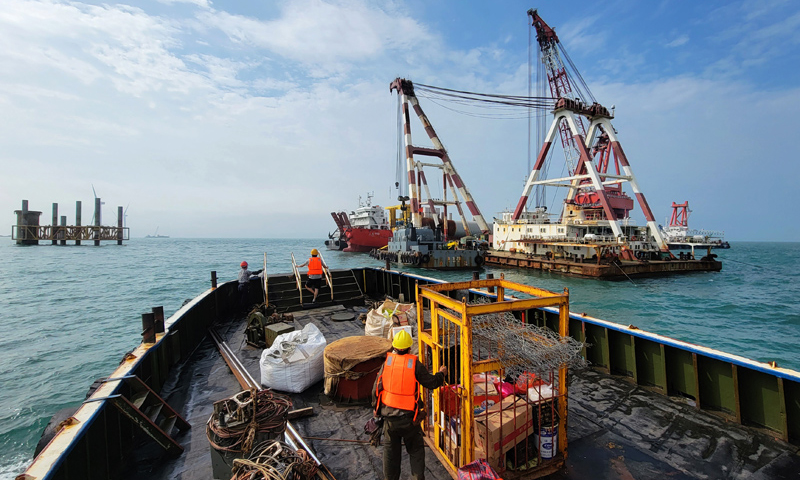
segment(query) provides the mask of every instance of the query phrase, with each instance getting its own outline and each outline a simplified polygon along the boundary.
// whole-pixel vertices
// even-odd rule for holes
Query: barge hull
[[[570,313],[569,335],[587,344],[583,355],[594,368],[570,377],[570,453],[566,466],[554,478],[794,478],[800,469],[800,373],[683,342],[584,315]],[[62,429],[25,472],[32,479],[102,479],[137,476],[130,470],[124,475],[120,467],[127,464],[124,454],[134,448],[133,430],[107,399],[121,390],[120,376],[136,375],[161,395],[195,426],[177,438],[185,447],[185,454],[168,464],[154,464],[145,478],[208,478],[208,471],[199,468],[208,457],[209,446],[203,431],[212,403],[238,389],[232,376],[220,375],[226,364],[212,353],[206,329],[237,306],[236,281],[204,292],[169,318],[166,333],[157,335],[156,342],[137,347],[93,396],[74,415],[76,422]],[[435,278],[365,267],[349,272],[365,295],[413,298],[416,285],[439,283]],[[370,410],[344,412],[349,428],[342,428],[321,404],[317,416],[297,424],[306,424],[303,434],[320,437],[353,438]],[[329,441],[313,440],[311,445],[331,463],[341,457],[339,480],[365,477],[345,474],[347,458],[341,453],[353,450],[351,443],[336,447]],[[520,314],[526,322],[551,328],[558,323],[558,311],[546,308],[528,310]],[[280,297],[279,283],[294,283],[291,275],[270,275],[270,296]],[[358,455],[367,456],[374,469],[380,472],[379,450],[360,446]],[[244,346],[240,324],[216,324],[224,331],[236,332],[230,344]],[[253,373],[257,371],[258,350],[241,355]],[[191,392],[180,392],[170,386],[192,378]],[[208,371],[191,357],[208,352]],[[469,297],[497,295],[471,289]],[[324,319],[318,323],[332,329],[343,328]],[[433,479],[447,478],[429,470],[426,475]],[[355,321],[350,333],[360,332],[362,326]],[[316,389],[306,395],[312,404]],[[252,289],[253,301],[262,293]]]
[[[493,251],[485,257],[485,265],[531,269],[592,278],[598,278],[612,280],[624,280],[634,277],[658,276],[685,273],[704,272],[716,272],[721,270],[722,263],[715,260],[679,260],[636,262],[621,261],[617,263],[610,263],[602,264],[572,261],[561,259],[550,259],[540,256],[531,257],[523,254],[500,251]]]

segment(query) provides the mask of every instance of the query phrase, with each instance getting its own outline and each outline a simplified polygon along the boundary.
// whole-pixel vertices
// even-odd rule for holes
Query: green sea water
[[[132,239],[123,245],[18,247],[7,238],[0,238],[0,423],[0,480],[12,479],[28,465],[42,430],[55,410],[79,404],[93,380],[111,373],[123,356],[140,342],[141,314],[162,305],[167,316],[210,286],[210,271],[217,270],[220,281],[235,280],[242,259],[258,270],[267,252],[269,273],[283,273],[291,271],[290,253],[303,262],[311,248],[322,248],[321,240],[253,239]],[[715,250],[723,264],[723,271],[612,282],[509,269],[485,269],[483,273],[505,274],[508,279],[556,291],[569,288],[572,311],[588,315],[761,361],[777,361],[780,366],[800,370],[800,268],[800,243],[759,243],[733,242],[731,250]],[[366,255],[321,250],[331,268],[383,266]],[[416,271],[423,275],[450,280],[471,279],[471,272]]]

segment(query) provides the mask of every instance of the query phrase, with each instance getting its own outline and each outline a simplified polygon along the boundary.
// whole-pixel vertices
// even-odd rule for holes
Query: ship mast
[[[484,235],[488,234],[490,229],[468,189],[455,169],[447,152],[427,117],[419,105],[412,82],[405,79],[397,78],[390,86],[390,92],[396,90],[399,96],[402,107],[402,117],[407,179],[412,220],[412,225],[417,228],[422,227],[422,201],[421,191],[424,187],[427,194],[427,202],[434,215],[434,221],[438,226],[438,220],[435,210],[435,206],[455,205],[461,217],[465,233],[471,235],[469,226],[461,206],[460,195]],[[434,167],[442,170],[444,182],[443,189],[446,195],[446,190],[449,184],[453,200],[436,200],[431,197],[423,167]],[[409,103],[416,114],[435,148],[416,147],[412,144]],[[431,164],[415,161],[414,155],[437,157],[441,160],[442,164]]]

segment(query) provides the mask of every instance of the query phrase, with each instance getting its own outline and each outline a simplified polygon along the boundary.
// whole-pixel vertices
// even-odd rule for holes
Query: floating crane
[[[439,218],[436,214],[438,206],[442,206],[445,229],[447,224],[447,205],[453,205],[458,210],[466,235],[472,235],[479,232],[472,232],[459,200],[459,193],[483,235],[490,233],[490,229],[468,189],[455,169],[447,152],[422,109],[414,92],[414,84],[409,80],[397,78],[390,86],[390,91],[397,91],[402,107],[403,129],[406,164],[406,169],[412,225],[417,228],[422,227],[422,208],[423,202],[421,190],[425,189],[426,201],[436,226],[439,227]],[[418,117],[435,148],[420,147],[412,145],[409,103]],[[423,167],[442,169],[444,198],[440,200],[432,198]],[[414,159],[414,155],[436,157],[441,160],[441,164],[424,163]],[[447,200],[447,186],[449,186],[454,200]]]
[[[607,220],[615,237],[625,241],[627,236],[620,223],[627,220],[634,201],[622,191],[622,184],[626,182],[630,184],[646,220],[649,233],[662,252],[669,251],[648,204],[637,182],[610,120],[614,117],[607,109],[595,101],[588,88],[561,45],[555,32],[538,14],[537,10],[529,10],[528,14],[535,29],[541,54],[541,62],[544,67],[552,96],[557,99],[552,122],[511,219],[516,224],[527,211],[528,199],[533,188],[540,185],[568,187],[561,222],[569,222],[568,214],[585,221]],[[545,165],[557,131],[559,133],[569,170],[569,177],[547,179]],[[574,74],[569,74],[559,52],[563,52]],[[577,79],[582,89],[573,88],[572,78]],[[609,166],[613,163],[616,171],[609,174]]]

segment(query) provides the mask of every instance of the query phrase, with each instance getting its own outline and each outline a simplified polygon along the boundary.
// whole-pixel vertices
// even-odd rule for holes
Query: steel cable
[[[296,450],[287,444],[276,440],[269,440],[256,446],[248,459],[234,459],[231,480],[310,480],[317,473],[317,466],[313,459],[303,450]]]
[[[255,416],[250,411],[250,421],[231,426],[220,426],[215,418],[211,418],[207,424],[206,432],[210,444],[215,450],[236,453],[247,453],[252,449],[255,439],[259,433],[279,434],[285,430],[287,415],[292,405],[288,398],[275,394],[268,390],[261,390],[254,396],[255,406]]]

